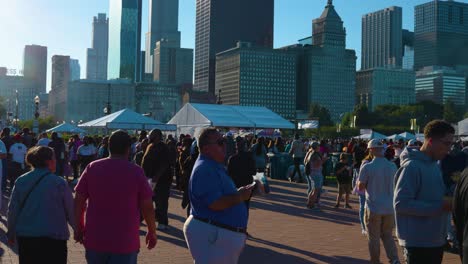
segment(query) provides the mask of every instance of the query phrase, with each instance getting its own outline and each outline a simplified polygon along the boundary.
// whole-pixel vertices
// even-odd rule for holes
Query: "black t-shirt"
[[[233,155],[229,159],[227,168],[228,174],[233,180],[237,188],[253,183],[253,177],[256,173],[255,161],[249,153],[243,151]]]
[[[353,168],[359,169],[362,163],[362,161],[365,157],[365,152],[362,148],[358,146],[359,147],[355,147],[354,151],[355,167]]]
[[[454,196],[454,208],[453,212],[454,220],[457,232],[457,239],[460,245],[468,245],[468,214],[467,216],[468,208],[468,169],[465,169],[462,173],[461,177],[456,188]]]
[[[345,163],[340,162],[336,165],[335,169],[335,173],[338,183],[343,184],[351,184],[352,182],[352,178],[350,175],[349,170],[345,169],[340,173],[336,173],[340,170],[348,165]]]

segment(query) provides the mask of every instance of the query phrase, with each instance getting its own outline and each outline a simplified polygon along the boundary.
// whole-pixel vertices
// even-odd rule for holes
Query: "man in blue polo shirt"
[[[184,226],[184,234],[190,251],[195,263],[219,263],[232,264],[236,263],[245,245],[248,214],[246,206],[244,202],[250,198],[253,189],[252,185],[242,187],[237,189],[233,181],[228,175],[224,166],[226,147],[224,139],[215,128],[206,128],[201,133],[198,140],[200,155],[195,164],[189,182],[189,194],[191,206],[191,213]]]

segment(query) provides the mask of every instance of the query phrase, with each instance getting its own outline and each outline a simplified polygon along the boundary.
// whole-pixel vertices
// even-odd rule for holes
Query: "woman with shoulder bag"
[[[67,241],[69,237],[68,223],[74,228],[73,199],[71,191],[64,179],[54,174],[56,169],[56,160],[53,149],[49,147],[39,146],[30,149],[26,156],[26,162],[34,169],[19,177],[14,186],[8,210],[8,241],[10,245],[18,244],[19,264],[39,263],[60,264],[67,264]]]
[[[304,159],[304,163],[306,178],[308,186],[307,193],[307,198],[309,197],[314,188],[314,182],[312,178],[311,177],[311,157],[313,153],[314,150],[311,148],[309,148]]]
[[[320,194],[322,190],[324,178],[322,172],[323,164],[327,161],[328,157],[322,157],[319,151],[319,142],[313,142],[310,147],[311,147],[310,154],[308,160],[308,168],[307,168],[310,172],[310,176],[309,176],[311,180],[314,184],[314,188],[312,190],[308,195],[307,207],[313,209],[313,208],[318,209],[319,207]]]

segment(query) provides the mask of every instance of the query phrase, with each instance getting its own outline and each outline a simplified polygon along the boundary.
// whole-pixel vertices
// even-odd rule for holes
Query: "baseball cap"
[[[18,133],[14,135],[13,139],[16,140],[21,140],[22,138],[22,136]]]
[[[383,148],[383,145],[381,141],[380,143],[380,141],[376,139],[372,139],[372,140],[368,142],[367,148]]]

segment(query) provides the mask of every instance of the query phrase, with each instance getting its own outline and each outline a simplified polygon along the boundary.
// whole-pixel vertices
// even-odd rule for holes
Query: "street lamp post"
[[[19,113],[19,99],[18,90],[16,90],[16,105],[15,122],[15,127],[17,132],[19,129],[19,115],[18,117]]]
[[[111,114],[111,107],[110,96],[110,92],[111,84],[108,84],[107,89],[108,87],[107,93],[108,91],[108,99],[106,105],[106,107],[104,109],[104,114],[107,115]]]
[[[35,118],[33,122],[33,132],[37,134],[39,131],[39,124],[38,119],[40,115],[39,110],[40,99],[38,95],[36,95],[34,99],[35,108],[35,112],[34,116]]]

